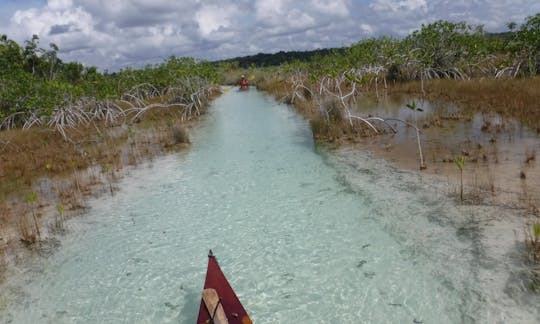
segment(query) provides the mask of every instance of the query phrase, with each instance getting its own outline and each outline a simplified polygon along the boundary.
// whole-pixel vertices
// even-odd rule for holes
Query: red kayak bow
[[[204,324],[208,323],[221,324],[227,323],[232,324],[253,324],[244,308],[221,270],[217,261],[210,249],[208,256],[208,266],[198,317],[197,324]]]

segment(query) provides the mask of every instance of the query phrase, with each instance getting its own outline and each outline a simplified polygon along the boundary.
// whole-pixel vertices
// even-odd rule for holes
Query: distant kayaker
[[[248,81],[245,77],[245,75],[241,75],[241,80],[239,84],[241,89],[247,89],[248,87]]]

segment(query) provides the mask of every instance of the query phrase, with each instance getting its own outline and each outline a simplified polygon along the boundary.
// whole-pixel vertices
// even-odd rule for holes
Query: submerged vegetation
[[[529,243],[531,246],[531,251],[532,259],[537,262],[540,262],[540,223],[536,223],[532,225],[532,229],[531,230],[528,234],[528,239]]]
[[[454,162],[458,168],[460,172],[460,199],[463,203],[463,173],[465,162],[465,157],[463,156],[459,156],[454,159]]]

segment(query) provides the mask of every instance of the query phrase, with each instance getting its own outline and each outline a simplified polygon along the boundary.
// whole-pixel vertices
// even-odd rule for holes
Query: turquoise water
[[[255,323],[532,323],[539,320],[538,297],[528,295],[520,280],[511,279],[522,267],[512,250],[494,253],[489,239],[498,235],[499,226],[487,231],[479,227],[479,222],[489,223],[486,215],[496,215],[501,208],[469,206],[465,210],[448,197],[448,185],[420,175],[395,169],[365,152],[349,149],[333,152],[321,151],[314,146],[308,123],[287,107],[254,90],[239,92],[233,89],[216,100],[209,114],[192,136],[193,145],[189,150],[158,159],[130,173],[122,182],[120,192],[113,197],[103,197],[91,202],[90,214],[69,221],[69,232],[61,238],[61,247],[53,255],[17,266],[0,291],[0,320],[6,323],[195,323],[206,269],[208,249],[213,249],[224,271]]]

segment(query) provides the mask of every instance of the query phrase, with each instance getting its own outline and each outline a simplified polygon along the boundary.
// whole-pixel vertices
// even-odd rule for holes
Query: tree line
[[[298,61],[282,65],[289,70],[302,70],[313,77],[332,76],[348,71],[348,76],[359,81],[376,77],[380,80],[414,80],[438,78],[452,78],[465,79],[477,77],[519,77],[536,76],[540,70],[540,13],[533,16],[527,17],[521,25],[513,22],[507,24],[509,32],[494,34],[487,33],[482,26],[476,26],[461,22],[438,21],[423,26],[402,39],[387,36],[366,39],[340,51],[334,51],[328,56],[317,55],[304,62]]]
[[[96,67],[89,67],[77,62],[64,62],[58,56],[59,47],[52,42],[47,50],[39,45],[39,37],[35,35],[21,45],[4,35],[0,35],[0,129],[19,128],[27,128],[36,125],[47,125],[55,127],[63,134],[66,127],[72,127],[95,120],[104,119],[109,122],[114,122],[127,117],[127,113],[136,114],[149,106],[150,99],[159,97],[159,101],[164,104],[177,104],[190,112],[185,115],[191,115],[191,109],[196,108],[208,97],[208,88],[214,85],[217,79],[216,68],[208,62],[198,61],[192,58],[179,58],[172,56],[160,64],[149,65],[141,69],[127,68],[114,73],[99,72]]]
[[[285,63],[290,63],[296,61],[308,61],[315,57],[326,56],[336,52],[344,52],[346,48],[334,48],[332,49],[320,49],[304,51],[280,51],[276,53],[259,53],[255,55],[251,55],[216,61],[214,63],[219,65],[224,64],[232,65],[237,68],[247,69],[251,67],[266,67],[279,66]]]
[[[500,33],[488,33],[479,25],[475,26],[462,22],[437,21],[433,23],[424,25],[403,39],[386,36],[366,39],[347,47],[328,49],[319,49],[311,51],[282,51],[272,54],[259,54],[218,61],[214,62],[242,69],[280,66],[290,70],[301,68],[315,75],[332,75],[339,70],[352,69],[367,71],[371,74],[385,74],[387,78],[394,81],[399,80],[441,78],[506,77],[536,76],[540,70],[540,14],[527,17],[521,25],[511,21],[507,25],[508,31]]]

